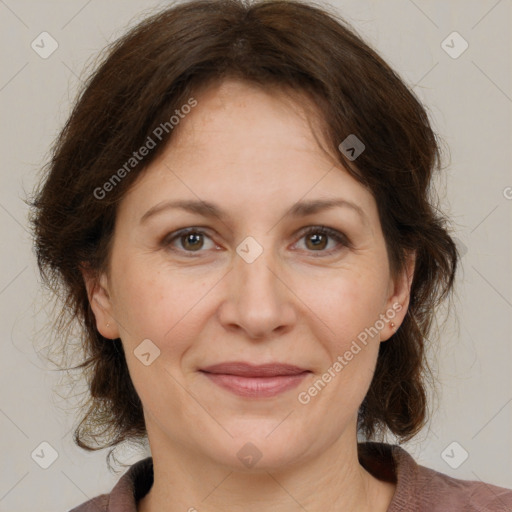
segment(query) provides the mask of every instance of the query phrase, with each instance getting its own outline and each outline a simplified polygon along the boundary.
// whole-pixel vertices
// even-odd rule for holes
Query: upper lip
[[[270,363],[258,365],[254,365],[244,362],[225,362],[223,363],[213,365],[200,369],[200,371],[217,374],[226,374],[247,377],[263,377],[284,376],[295,375],[309,371],[307,369],[284,363]]]

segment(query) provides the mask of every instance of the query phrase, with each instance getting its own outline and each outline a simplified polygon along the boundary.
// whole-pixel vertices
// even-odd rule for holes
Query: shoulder
[[[465,512],[512,512],[512,490],[500,487],[480,481],[458,479],[417,464],[408,452],[397,445],[389,445],[378,443],[363,443],[361,450],[364,454],[362,460],[367,461],[369,465],[368,470],[376,476],[394,480],[396,484],[395,494],[387,512],[439,512],[463,510]]]
[[[70,512],[136,512],[136,504],[149,490],[153,483],[153,462],[151,456],[133,464],[121,477],[110,493],[97,496],[68,511]]]

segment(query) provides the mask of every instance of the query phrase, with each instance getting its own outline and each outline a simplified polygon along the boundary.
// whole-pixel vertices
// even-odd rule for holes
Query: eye
[[[330,255],[341,250],[345,247],[351,247],[351,243],[344,234],[334,229],[323,226],[312,226],[302,232],[300,240],[305,239],[308,252],[317,252],[321,254],[314,256]],[[176,231],[165,237],[162,241],[163,246],[173,251],[178,252],[189,257],[194,257],[196,253],[200,253],[201,249],[205,248],[205,238],[211,242],[210,249],[217,247],[203,229],[191,227]],[[337,242],[337,246],[328,250],[325,250],[328,244],[329,238]],[[178,243],[180,247],[176,248],[175,243]]]
[[[210,239],[203,230],[191,227],[193,228],[186,228],[172,233],[163,239],[162,246],[169,247],[171,250],[186,253],[190,253],[199,252],[204,246],[204,237]],[[181,247],[177,249],[173,246],[175,241],[177,241]]]
[[[305,238],[306,242],[306,247],[314,252],[318,252],[323,253],[317,256],[329,255],[339,251],[344,247],[350,247],[351,245],[349,241],[345,235],[338,231],[324,226],[312,226],[302,233],[301,240]],[[328,244],[329,238],[337,242],[338,246],[328,250],[324,250]]]

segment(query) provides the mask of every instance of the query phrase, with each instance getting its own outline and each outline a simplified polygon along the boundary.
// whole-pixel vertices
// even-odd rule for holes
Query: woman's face
[[[180,122],[174,138],[159,158],[150,165],[119,205],[108,276],[103,274],[97,287],[87,280],[98,329],[107,338],[121,337],[132,381],[142,401],[151,447],[191,453],[230,466],[276,467],[304,461],[342,441],[355,443],[357,412],[371,382],[380,343],[392,336],[391,320],[398,328],[407,308],[410,282],[405,275],[392,280],[375,200],[369,192],[321,150],[300,108],[304,103],[286,103],[284,97],[232,80],[210,87],[197,96],[197,105]],[[312,206],[318,201],[339,201],[330,208]],[[187,208],[171,206],[178,201],[194,207]],[[330,235],[318,231],[318,226],[329,227]],[[188,235],[177,232],[184,228],[192,229]],[[214,368],[223,363],[238,364]],[[274,365],[292,365],[299,369]]]

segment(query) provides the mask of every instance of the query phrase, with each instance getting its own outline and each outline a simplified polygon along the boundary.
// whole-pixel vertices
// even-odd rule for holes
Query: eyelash
[[[320,257],[325,255],[329,256],[339,251],[344,247],[352,247],[351,243],[343,233],[325,226],[312,226],[303,231],[299,239],[300,240],[308,235],[315,233],[319,233],[328,236],[343,246],[331,250],[307,251],[312,253],[319,252],[320,254],[313,257]],[[188,257],[198,257],[199,254],[205,251],[188,251],[180,249],[171,248],[170,246],[174,241],[191,233],[203,235],[210,238],[206,232],[199,228],[193,227],[178,230],[166,236],[162,241],[163,246],[175,252],[180,252]]]

